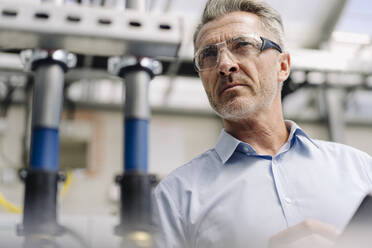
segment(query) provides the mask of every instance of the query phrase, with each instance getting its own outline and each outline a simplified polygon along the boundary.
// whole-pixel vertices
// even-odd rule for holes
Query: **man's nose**
[[[225,76],[229,75],[234,72],[237,72],[239,69],[239,67],[236,60],[230,52],[226,49],[221,49],[220,52],[220,56],[218,66],[218,68],[220,75]]]

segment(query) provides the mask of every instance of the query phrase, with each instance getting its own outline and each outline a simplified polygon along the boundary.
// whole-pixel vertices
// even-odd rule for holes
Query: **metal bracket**
[[[112,74],[120,77],[127,72],[137,70],[144,70],[148,72],[151,76],[151,78],[161,73],[162,71],[162,65],[159,61],[145,57],[141,58],[137,58],[132,56],[128,56],[124,57],[111,57],[108,61],[108,71]]]
[[[46,61],[51,62],[52,61],[61,65],[66,73],[69,67],[70,68],[74,67],[76,65],[77,59],[75,55],[64,50],[53,50],[33,49],[35,50],[27,49],[29,50],[25,50],[20,53],[21,60],[24,66],[26,71],[33,71],[39,63],[48,62]]]
[[[18,171],[18,175],[22,182],[23,180],[23,183],[26,179],[28,175],[28,170],[23,168]],[[61,171],[59,171],[58,174],[58,182],[65,182],[66,180],[66,173]]]

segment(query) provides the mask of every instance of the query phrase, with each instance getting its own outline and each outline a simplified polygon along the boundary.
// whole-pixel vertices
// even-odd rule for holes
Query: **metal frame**
[[[63,49],[75,53],[94,55],[114,56],[130,54],[136,56],[143,56],[156,57],[160,56],[173,57],[177,54],[182,38],[182,24],[180,18],[135,11],[136,10],[121,10],[89,7],[76,5],[58,5],[47,3],[33,3],[29,1],[7,1],[0,2],[0,49],[25,49],[32,48],[55,49]]]

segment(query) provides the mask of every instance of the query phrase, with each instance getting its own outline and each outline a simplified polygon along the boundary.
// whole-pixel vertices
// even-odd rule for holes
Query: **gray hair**
[[[247,12],[257,15],[261,20],[264,29],[274,34],[278,40],[279,45],[285,50],[284,37],[284,29],[281,16],[278,12],[266,3],[262,1],[252,0],[208,0],[205,7],[200,24],[197,27],[194,33],[193,42],[194,40],[194,46],[196,49],[196,40],[199,33],[202,27],[207,23],[232,12],[240,11]]]

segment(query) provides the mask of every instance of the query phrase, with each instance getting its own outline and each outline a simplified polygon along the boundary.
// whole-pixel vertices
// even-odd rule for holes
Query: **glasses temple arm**
[[[280,46],[276,43],[268,39],[261,37],[260,37],[262,41],[261,51],[271,48],[275,49],[281,53],[283,52]]]

